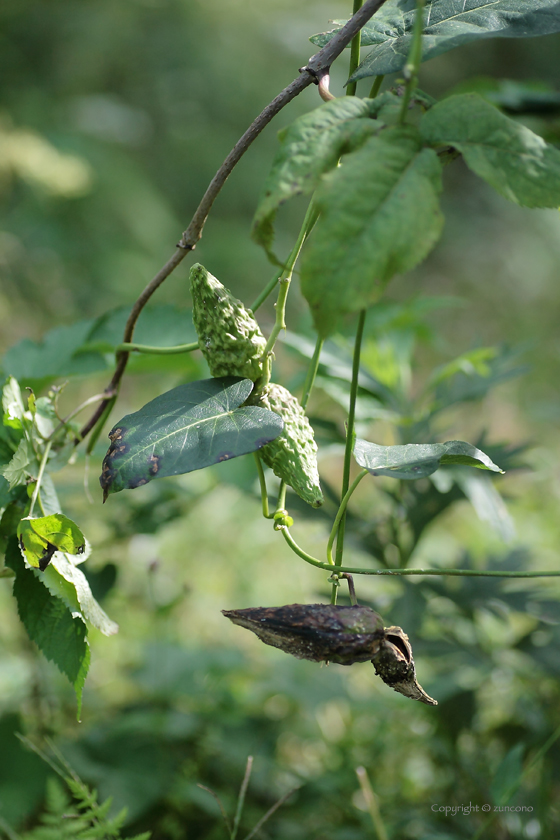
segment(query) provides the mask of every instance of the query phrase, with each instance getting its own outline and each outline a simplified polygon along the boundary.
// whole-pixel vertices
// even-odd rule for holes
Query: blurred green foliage
[[[388,838],[472,838],[484,824],[481,813],[447,816],[431,807],[505,803],[534,809],[500,814],[481,836],[555,840],[560,829],[560,588],[556,582],[508,582],[482,579],[360,580],[358,595],[411,637],[421,683],[441,703],[435,711],[397,696],[376,679],[369,664],[350,669],[296,661],[229,627],[219,610],[294,601],[316,601],[326,596],[326,578],[287,553],[279,536],[260,517],[250,458],[149,486],[101,505],[96,486],[93,506],[83,493],[84,463],[80,461],[56,484],[66,510],[82,523],[95,549],[85,570],[96,597],[122,627],[110,640],[92,634],[92,672],[84,694],[84,722],[76,725],[72,691],[50,665],[37,659],[21,627],[5,580],[0,589],[0,832],[11,838],[38,823],[50,769],[15,737],[53,738],[83,780],[128,808],[127,835],[150,830],[155,840],[226,837],[216,800],[196,785],[206,785],[233,811],[248,755],[255,757],[240,836],[288,789],[300,788],[266,825],[261,836],[280,839],[364,840],[375,835],[355,770],[366,767]],[[104,387],[129,305],[168,256],[217,166],[256,113],[293,77],[312,50],[306,37],[324,28],[328,18],[346,16],[348,4],[194,0],[6,0],[0,9],[0,327],[5,370],[39,390],[45,379],[45,357],[53,358],[50,382],[74,377],[63,397],[69,408]],[[446,170],[446,234],[425,265],[395,282],[393,296],[370,314],[358,405],[358,432],[374,429],[375,441],[405,444],[429,433],[476,441],[507,473],[509,515],[490,483],[482,501],[460,472],[407,487],[403,493],[366,479],[352,503],[350,555],[361,565],[376,559],[392,564],[400,552],[414,550],[414,563],[513,569],[554,568],[558,561],[558,216],[555,211],[528,211],[510,205],[473,180],[459,162]],[[421,86],[438,97],[456,85],[499,102],[551,142],[558,141],[560,123],[553,107],[560,83],[558,37],[466,47],[430,62],[422,71]],[[237,169],[216,205],[196,256],[247,302],[273,273],[249,235],[250,223],[275,148],[275,130],[318,103],[310,89],[280,116]],[[327,345],[310,412],[325,449],[322,465],[333,508],[311,513],[289,496],[301,544],[321,547],[333,509],[351,350],[343,336]],[[181,381],[208,375],[198,357],[134,358],[119,404],[119,416]],[[155,305],[141,317],[136,340],[147,344],[193,340],[184,268],[164,286]],[[289,316],[298,334],[288,334],[278,365],[296,391],[303,381],[309,322],[295,293]],[[531,81],[546,85],[548,115],[518,104],[528,92],[511,84]],[[304,211],[280,211],[278,253],[289,248]],[[92,491],[106,444],[96,447],[90,467]],[[343,84],[345,68],[333,73],[332,89]],[[493,532],[476,515],[491,510]],[[475,71],[493,81],[467,82]],[[41,381],[34,375],[34,360],[41,358]]]

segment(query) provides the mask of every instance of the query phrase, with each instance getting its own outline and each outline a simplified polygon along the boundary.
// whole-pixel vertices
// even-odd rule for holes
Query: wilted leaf
[[[560,4],[555,0],[426,0],[424,15],[425,22],[422,41],[422,60],[426,61],[462,45],[482,39],[501,37],[530,37],[549,34],[560,31]],[[416,5],[416,0],[388,0],[362,29],[362,46],[374,45],[373,50],[367,55],[350,79],[355,80],[374,75],[383,75],[398,72],[404,67],[410,50]],[[346,21],[336,21],[334,30],[311,37],[311,41],[320,46],[326,44]]]
[[[9,542],[6,554],[6,563],[16,574],[13,590],[17,601],[19,616],[30,638],[38,647],[46,658],[53,662],[68,678],[75,690],[78,703],[78,717],[80,713],[82,691],[89,667],[90,657],[86,625],[80,617],[74,618],[61,599],[52,596],[42,583],[31,570],[25,568],[16,539],[12,538]]]
[[[427,477],[436,471],[442,464],[459,464],[497,472],[503,472],[482,451],[464,441],[451,441],[441,444],[414,444],[391,446],[382,446],[357,438],[354,448],[354,457],[359,465],[367,469],[374,475],[388,476],[393,478],[409,480]]]
[[[379,128],[380,124],[369,118],[378,110],[378,104],[373,100],[346,97],[334,100],[301,117],[279,133],[281,146],[276,155],[255,215],[252,234],[253,238],[268,250],[272,246],[273,234],[273,222],[278,207],[288,199],[300,194],[308,194],[315,190],[321,175],[336,166],[341,155],[356,149]]]
[[[42,571],[47,567],[52,558],[55,551],[62,551],[73,555],[83,553],[85,546],[85,538],[78,526],[67,517],[62,514],[54,514],[34,519],[24,518],[18,526],[17,533],[22,549],[29,565]]]
[[[529,207],[556,207],[560,205],[560,151],[546,142],[527,128],[504,115],[478,95],[473,93],[450,97],[435,106],[423,117],[420,128],[425,140],[432,145],[449,145],[461,152],[468,167],[486,181],[505,197],[518,204]]]
[[[123,418],[110,432],[111,445],[104,461],[100,481],[105,497],[126,488],[132,489],[145,484],[154,478],[186,473],[257,450],[278,436],[283,428],[283,421],[277,414],[262,408],[242,405],[251,393],[254,384],[249,380],[232,377],[220,377],[182,385],[154,399],[137,412]]]
[[[344,157],[341,167],[325,176],[316,193],[316,203],[320,218],[303,259],[301,275],[302,292],[309,303],[318,332],[324,336],[333,332],[342,316],[371,305],[381,294],[394,273],[410,270],[428,254],[439,237],[443,224],[438,198],[441,188],[441,165],[434,151],[423,147],[419,132],[411,126],[389,128],[369,139],[360,150]]]

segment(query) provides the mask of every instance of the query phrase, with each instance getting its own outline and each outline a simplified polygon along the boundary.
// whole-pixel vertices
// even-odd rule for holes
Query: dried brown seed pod
[[[384,638],[377,652],[371,659],[376,673],[389,686],[405,696],[429,705],[437,705],[437,701],[430,697],[422,688],[416,680],[415,665],[409,640],[407,635],[399,626],[392,626],[384,629]]]
[[[388,685],[401,694],[429,705],[437,705],[437,701],[430,698],[416,681],[414,661],[408,637],[400,627],[384,628],[382,618],[367,606],[341,606],[318,604],[307,605],[293,604],[280,607],[222,610],[223,614],[236,624],[254,632],[260,640],[298,658],[319,662],[323,661],[349,665],[359,662],[372,661],[377,674]]]

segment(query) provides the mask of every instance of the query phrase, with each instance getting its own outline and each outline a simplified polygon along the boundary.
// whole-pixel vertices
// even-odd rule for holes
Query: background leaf
[[[78,617],[74,618],[64,603],[58,598],[53,596],[31,570],[26,569],[16,539],[12,538],[9,542],[6,553],[6,563],[16,574],[13,590],[18,606],[18,612],[30,638],[38,647],[47,659],[53,662],[63,674],[67,676],[75,690],[78,704],[78,718],[81,710],[81,696],[90,661],[90,654],[85,623]]]
[[[241,407],[253,389],[252,381],[231,377],[220,377],[182,385],[154,399],[137,412],[123,418],[112,430],[109,436],[112,444],[103,462],[103,469],[100,481],[105,496],[126,488],[131,489],[147,483],[153,478],[181,474],[204,468],[212,464],[255,451],[278,436],[283,429],[283,421],[278,415],[263,408],[252,406]]]
[[[560,31],[560,6],[556,0],[427,0],[424,14],[425,20],[422,42],[422,60],[426,61],[462,45],[482,39],[501,37],[531,37],[550,34]],[[416,5],[415,0],[389,0],[372,18],[362,30],[362,46],[375,45],[352,76],[352,80],[398,72],[404,67],[409,52]],[[337,27],[332,31],[313,36],[310,41],[320,46],[328,42],[345,22],[336,20]]]
[[[389,128],[369,140],[360,150],[345,157],[341,166],[325,177],[316,194],[316,203],[321,215],[303,258],[301,276],[302,291],[311,307],[316,327],[323,337],[333,332],[343,314],[357,311],[370,305],[379,297],[389,280],[395,273],[410,270],[428,254],[439,237],[444,222],[437,197],[441,189],[441,166],[434,151],[424,148],[417,130],[411,126]]]
[[[486,181],[505,197],[518,204],[529,207],[556,207],[560,205],[560,152],[524,126],[505,116],[478,95],[473,93],[450,97],[437,104],[422,118],[421,131],[427,142],[433,145],[449,145],[461,152],[468,167]]]
[[[279,206],[288,199],[300,194],[309,194],[315,189],[321,175],[336,166],[341,155],[356,149],[379,128],[380,124],[368,119],[377,111],[376,101],[349,97],[336,99],[301,117],[279,133],[281,146],[275,157],[256,212],[251,236],[269,251],[273,238],[273,221]]]
[[[402,446],[382,446],[357,438],[354,448],[354,456],[358,464],[367,469],[374,475],[380,475],[409,480],[427,477],[433,473],[443,464],[459,464],[497,472],[503,472],[480,450],[464,441],[451,441],[441,444],[409,444]]]

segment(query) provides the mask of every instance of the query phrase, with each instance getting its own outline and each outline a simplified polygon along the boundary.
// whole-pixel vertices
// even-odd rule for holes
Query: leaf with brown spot
[[[236,377],[220,377],[182,385],[154,399],[138,411],[123,418],[109,433],[111,444],[103,462],[100,483],[106,499],[109,494],[142,486],[155,478],[188,473],[256,450],[277,437],[282,431],[283,421],[276,413],[260,407],[243,405],[254,387],[250,380]]]

